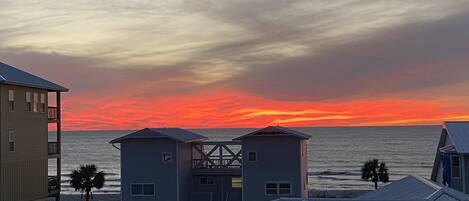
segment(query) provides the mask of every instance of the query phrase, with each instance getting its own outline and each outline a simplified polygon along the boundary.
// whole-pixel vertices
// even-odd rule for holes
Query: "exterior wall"
[[[255,136],[242,139],[243,153],[243,164],[242,168],[243,180],[243,201],[269,201],[281,197],[304,197],[302,189],[303,189],[302,180],[303,176],[301,164],[301,147],[300,140],[294,137],[269,137],[265,136],[261,137],[253,137]],[[291,195],[266,195],[265,190],[265,183],[271,181],[291,182]],[[248,152],[251,151],[257,152],[257,161],[255,162],[248,161]]]
[[[47,197],[48,193],[48,183],[47,179],[48,169],[47,143],[48,127],[47,112],[26,112],[26,91],[34,93],[42,93],[46,95],[46,105],[47,103],[47,91],[37,89],[8,85],[1,85],[0,90],[1,94],[0,125],[1,132],[0,133],[0,148],[1,152],[0,157],[0,200],[5,201],[28,201],[37,199]],[[8,90],[11,89],[15,91],[15,112],[9,112],[8,105]],[[8,150],[8,130],[14,130],[15,134],[15,153]],[[38,98],[40,102],[40,94]]]
[[[435,173],[436,174],[432,180],[439,184],[442,184],[443,182],[443,169],[442,164],[440,160],[440,154],[439,149],[442,147],[447,146],[453,144],[449,136],[446,132],[446,130],[443,130],[442,132],[442,136],[440,137],[440,141],[438,146],[437,151],[435,158],[435,163],[433,168],[437,170],[433,170]]]
[[[469,155],[464,155],[464,165],[461,167],[464,167],[462,175],[465,177],[465,193],[469,193]]]
[[[302,178],[301,176],[301,182],[303,186],[302,190],[302,194],[303,198],[307,198],[308,196],[308,159],[307,144],[308,140],[302,140],[300,141],[301,147],[301,159],[300,161]]]
[[[192,147],[191,144],[187,144],[178,142],[178,151],[179,173],[179,200],[182,201],[189,201],[189,194],[191,186],[191,170],[192,162],[191,151]]]
[[[177,185],[178,181],[177,176],[177,164],[176,141],[165,139],[152,140],[146,139],[144,140],[129,140],[121,143],[121,191],[122,201],[174,201],[178,200],[178,190]],[[155,196],[131,196],[131,183],[155,183]],[[165,164],[162,160],[162,152],[168,152],[173,154],[173,161]]]
[[[451,180],[451,188],[455,189],[459,191],[463,191],[463,187],[462,180],[464,179],[462,179],[464,175],[462,174],[464,174],[461,170],[460,175],[460,176],[461,177],[457,178],[452,177]],[[460,164],[460,168],[462,169],[462,165],[463,161],[461,156],[459,159],[460,163],[458,164]],[[452,165],[452,162],[451,163]]]
[[[233,188],[232,185],[231,181],[232,177],[241,177],[241,175],[194,175],[193,177],[192,184],[192,188],[193,192],[207,193],[211,193],[212,195],[212,201],[223,201],[227,200],[227,195],[228,193],[233,194],[241,194],[241,188]],[[208,177],[213,179],[214,183],[210,185],[204,185],[200,184],[200,178],[204,178],[202,177]],[[230,201],[233,201],[233,198],[231,198]],[[237,200],[240,201],[242,200]]]

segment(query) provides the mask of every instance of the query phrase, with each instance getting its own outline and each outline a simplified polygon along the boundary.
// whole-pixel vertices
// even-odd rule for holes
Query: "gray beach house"
[[[307,198],[308,193],[307,168],[307,142],[310,136],[301,132],[278,126],[270,126],[242,136],[230,141],[207,141],[207,138],[199,134],[178,128],[147,128],[116,139],[109,142],[121,150],[121,191],[122,201],[264,201],[268,201],[283,197],[294,197]],[[120,147],[116,146],[118,142]]]
[[[46,198],[52,196],[59,200],[60,198],[60,189],[61,151],[60,147],[61,131],[61,92],[66,92],[68,89],[41,78],[0,62],[0,138],[0,201],[29,201]],[[55,124],[57,133],[54,142],[48,142],[48,128],[49,124]],[[48,175],[48,165],[50,160],[54,162],[57,171],[55,175]],[[55,106],[49,106],[48,100],[50,95],[56,98],[55,102]]]

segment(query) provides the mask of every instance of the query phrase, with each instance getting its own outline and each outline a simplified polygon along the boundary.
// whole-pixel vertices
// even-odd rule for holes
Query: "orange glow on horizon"
[[[392,125],[417,125],[440,124],[446,120],[469,120],[469,113],[457,112],[452,112],[441,103],[437,101],[424,101],[391,99],[383,100],[369,100],[334,103],[279,101],[262,98],[239,92],[226,92],[222,93],[214,93],[191,97],[183,96],[168,96],[161,98],[115,98],[87,99],[71,96],[64,96],[63,115],[63,130],[131,130],[149,127],[213,128],[230,127],[263,127],[269,125],[296,126],[369,126]]]

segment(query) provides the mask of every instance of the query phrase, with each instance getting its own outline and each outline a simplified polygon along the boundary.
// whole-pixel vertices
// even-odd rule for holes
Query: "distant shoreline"
[[[378,128],[383,127],[381,128],[392,127],[438,127],[442,125],[434,124],[436,125],[380,125],[360,126],[309,126],[289,127],[292,128],[300,129],[305,128]],[[128,131],[130,132],[138,130],[142,128],[138,128],[134,129],[121,129],[113,130],[115,129],[105,130],[62,130],[62,132],[119,132]],[[183,129],[192,130],[198,130],[219,129],[259,129],[255,127],[248,128],[248,127],[241,128],[243,127],[238,128],[234,127],[214,127],[212,128],[185,128]]]

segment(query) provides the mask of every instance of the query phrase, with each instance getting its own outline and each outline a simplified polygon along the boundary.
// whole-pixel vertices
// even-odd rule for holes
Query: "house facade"
[[[52,196],[59,198],[60,188],[60,144],[60,134],[61,130],[60,115],[60,93],[68,90],[63,87],[8,65],[0,62],[0,148],[0,200],[5,201],[28,201],[45,198]],[[48,128],[51,123],[56,125],[57,134],[52,142],[48,142]],[[56,164],[57,174],[48,176],[48,166],[50,159]],[[56,98],[54,107],[49,107],[49,102],[50,94]]]
[[[439,184],[444,185],[465,193],[469,193],[469,122],[445,122],[442,131],[435,158],[431,179]]]
[[[207,141],[206,137],[186,130],[175,128],[149,128],[141,130],[111,141],[112,144],[120,144],[121,156],[121,195],[123,201],[152,201],[157,200],[180,201],[252,201],[271,200],[281,197],[307,197],[307,158],[306,143],[310,136],[293,130],[277,126],[271,126],[229,141]]]

